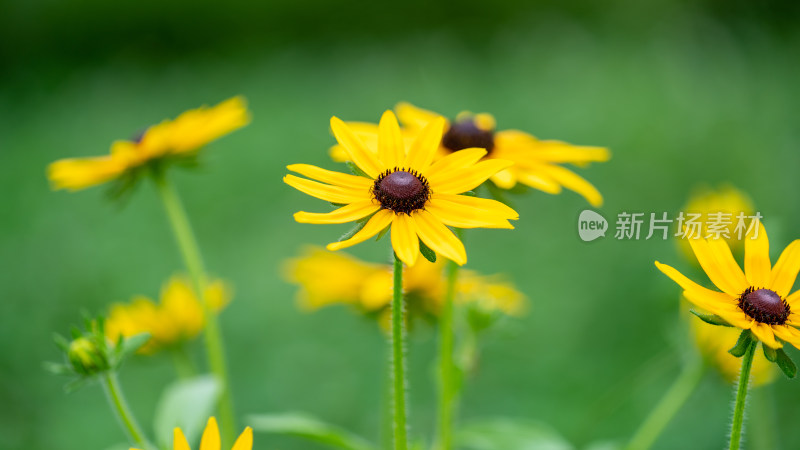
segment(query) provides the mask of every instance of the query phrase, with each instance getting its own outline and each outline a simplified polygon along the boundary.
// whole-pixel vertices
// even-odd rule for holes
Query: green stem
[[[698,385],[705,371],[705,366],[701,358],[697,357],[687,364],[680,375],[641,425],[627,445],[626,450],[644,450],[649,449]]]
[[[394,450],[407,450],[407,437],[408,429],[407,425],[406,398],[405,344],[404,308],[403,289],[403,263],[394,255],[394,271],[392,313],[392,368],[393,390],[392,394],[393,404]]]
[[[442,450],[450,450],[452,446],[452,434],[454,402],[456,395],[454,384],[454,376],[455,368],[453,350],[454,341],[453,330],[453,308],[459,265],[452,261],[448,261],[447,268],[447,279],[446,292],[439,319],[439,406],[439,425],[438,448]]]
[[[752,339],[742,359],[742,364],[735,403],[731,431],[730,443],[729,450],[738,450],[740,446],[747,392],[748,392],[749,380],[754,354],[758,341]]]
[[[129,408],[120,387],[115,373],[108,371],[102,375],[101,381],[108,400],[116,414],[132,441],[145,450],[149,450],[150,446],[140,428],[135,418]]]
[[[199,249],[185,210],[175,189],[168,181],[163,173],[155,173],[154,179],[186,266],[197,294],[201,301],[205,320],[204,336],[205,346],[210,368],[212,372],[222,384],[222,389],[219,405],[219,416],[223,447],[232,445],[234,437],[235,421],[231,393],[219,323],[217,316],[211,309],[207,301],[205,294],[207,283],[207,277]]]
[[[181,345],[170,350],[174,366],[179,379],[187,379],[196,375],[197,370],[189,355],[185,346]]]

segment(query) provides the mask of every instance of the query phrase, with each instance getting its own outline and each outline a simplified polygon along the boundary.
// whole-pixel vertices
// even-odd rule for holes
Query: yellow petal
[[[345,204],[359,202],[371,198],[371,194],[366,190],[359,190],[324,184],[289,174],[282,179],[285,183],[307,194],[320,199],[334,203]]]
[[[504,169],[499,172],[491,177],[490,178],[493,183],[498,187],[502,189],[510,189],[514,187],[517,183],[517,177],[511,169]]]
[[[380,205],[373,200],[365,200],[346,205],[331,212],[327,213],[310,213],[301,211],[294,214],[295,220],[300,223],[331,224],[352,222],[365,217],[373,213],[379,209]]]
[[[231,450],[252,450],[253,442],[253,432],[250,427],[246,427],[239,437],[236,441]]]
[[[440,202],[444,202],[449,204],[454,204],[458,207],[466,209],[477,209],[500,218],[516,220],[520,217],[517,212],[507,205],[496,200],[464,195],[448,194],[441,194],[435,193],[431,195],[431,201]]]
[[[744,261],[745,273],[748,282],[750,286],[761,287],[767,287],[770,281],[771,265],[769,254],[769,247],[767,234],[760,221],[756,239],[752,239],[752,233],[748,234],[745,239],[745,257]]]
[[[411,214],[414,219],[419,237],[429,248],[461,265],[465,264],[467,260],[466,252],[463,244],[445,225],[430,213],[424,210],[419,210]]]
[[[333,185],[358,190],[369,190],[375,181],[362,176],[357,176],[323,169],[312,165],[304,164],[294,164],[287,166],[287,169],[305,176],[314,180]]]
[[[398,119],[405,127],[416,128],[422,128],[435,119],[442,116],[433,112],[419,108],[407,102],[400,102],[394,108],[397,114]]]
[[[333,251],[352,246],[364,241],[370,238],[391,224],[394,213],[389,210],[379,210],[365,225],[365,226],[349,239],[333,243],[328,244],[326,248]]]
[[[514,167],[510,170],[516,171],[519,182],[535,189],[551,194],[559,194],[562,190],[561,185],[550,177],[533,168],[520,168]]]
[[[513,165],[513,162],[504,160],[492,159],[482,161],[467,169],[456,171],[452,171],[427,178],[430,183],[432,192],[438,193],[457,194],[471,190],[477,187],[493,175],[500,171]]]
[[[173,445],[173,450],[191,450],[189,445],[183,433],[179,428],[174,428]]]
[[[117,159],[109,156],[104,157],[65,159],[49,164],[47,171],[48,177],[54,190],[63,189],[74,191],[82,189],[107,182],[121,175],[128,168],[125,164]]]
[[[221,446],[220,441],[219,430],[217,422],[214,417],[210,417],[206,427],[202,436],[199,450],[220,450]]]
[[[787,296],[795,282],[797,275],[800,270],[800,240],[795,240],[788,246],[784,250],[772,270],[769,285],[771,289],[783,297]]]
[[[733,326],[743,329],[750,329],[755,321],[746,315],[738,306],[736,300],[724,293],[708,290],[703,288],[703,290],[685,290],[683,294],[685,298],[698,307],[721,317]]]
[[[499,219],[494,217],[490,217],[480,210],[464,210],[449,204],[431,201],[425,208],[425,209],[446,225],[458,228],[495,228],[514,229],[513,225],[505,219]]]
[[[545,161],[555,163],[569,163],[582,165],[591,162],[604,162],[609,160],[611,155],[608,149],[600,147],[578,146],[559,141],[549,140],[545,141],[540,141],[536,151],[536,158]]]
[[[414,221],[407,214],[395,214],[391,226],[391,238],[392,246],[399,259],[404,262],[407,266],[414,266],[417,260],[419,253],[419,242]]]
[[[475,164],[483,157],[487,154],[487,150],[480,148],[469,148],[451,153],[432,164],[427,172],[428,177],[442,176],[452,170],[462,170]]]
[[[776,336],[785,341],[791,343],[794,347],[800,348],[800,330],[788,325],[773,325],[772,329]]]
[[[783,345],[775,339],[775,334],[771,325],[760,323],[755,321],[751,329],[750,329],[753,333],[763,344],[775,349],[783,347]]]
[[[733,258],[729,248],[723,240],[712,241],[700,238],[696,239],[689,237],[688,241],[698,261],[711,281],[722,291],[734,297],[738,297],[748,286],[745,276]]]
[[[411,145],[402,167],[415,170],[425,175],[439,147],[446,121],[441,116],[433,120],[424,127]]]
[[[736,305],[735,300],[735,296],[720,293],[706,288],[696,283],[685,276],[671,266],[656,261],[655,264],[657,268],[683,288],[688,299],[700,307],[716,314],[720,310],[731,311],[731,305]]]
[[[377,178],[381,172],[388,168],[380,166],[375,154],[369,152],[359,137],[341,120],[334,116],[330,122],[333,133],[338,142],[340,143],[352,162],[372,178]]]
[[[390,168],[398,167],[402,163],[405,158],[405,148],[403,138],[396,118],[394,114],[390,109],[384,112],[380,122],[379,127],[378,150],[378,158],[382,163],[383,167]]]
[[[603,202],[602,196],[596,188],[586,180],[569,170],[563,167],[555,165],[543,165],[541,171],[566,188],[571,190],[583,196],[592,206],[597,207],[601,206]]]

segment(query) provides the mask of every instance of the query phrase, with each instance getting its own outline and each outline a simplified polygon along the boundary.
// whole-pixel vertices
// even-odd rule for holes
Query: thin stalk
[[[698,385],[705,371],[705,365],[700,357],[696,357],[687,364],[680,375],[641,425],[627,445],[626,450],[646,450],[650,448],[660,435],[664,429]]]
[[[170,350],[171,355],[178,379],[187,379],[195,376],[197,372],[196,368],[189,355],[185,346],[181,345]]]
[[[453,413],[456,394],[454,383],[454,376],[455,368],[453,350],[454,343],[453,322],[453,308],[459,265],[452,261],[448,261],[447,267],[446,292],[439,319],[439,396],[438,400],[439,418],[439,424],[438,449],[443,450],[450,450],[452,446]]]
[[[752,339],[742,359],[742,365],[738,385],[731,428],[731,433],[729,450],[738,450],[740,445],[746,401],[753,358],[758,341]]]
[[[394,255],[394,267],[393,296],[391,315],[392,321],[392,343],[393,416],[394,450],[407,450],[408,433],[406,403],[406,384],[405,357],[405,338],[403,286],[402,282],[403,276],[403,263]]]
[[[204,337],[206,353],[211,371],[218,379],[222,385],[222,390],[218,407],[223,447],[232,445],[234,437],[235,421],[230,386],[220,328],[217,316],[211,309],[207,301],[205,293],[207,284],[207,277],[200,251],[185,210],[176,191],[166,178],[163,173],[156,173],[154,177],[158,191],[163,203],[171,226],[195,290],[201,302],[205,320]]]
[[[120,422],[132,441],[136,443],[142,449],[149,450],[150,446],[145,437],[138,423],[129,408],[120,387],[115,373],[111,371],[107,371],[102,375],[101,380],[107,398],[112,408],[115,412]]]

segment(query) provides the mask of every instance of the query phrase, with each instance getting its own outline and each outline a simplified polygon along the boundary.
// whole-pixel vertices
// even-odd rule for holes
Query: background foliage
[[[83,308],[96,313],[135,294],[156,295],[162,282],[182,267],[154,191],[146,185],[122,207],[105,201],[102,188],[72,195],[48,190],[44,167],[59,157],[104,154],[112,141],[189,108],[243,93],[249,100],[255,121],[248,127],[208,147],[201,170],[176,176],[211,271],[236,285],[235,301],[222,316],[239,412],[305,411],[370,438],[376,438],[388,351],[376,325],[339,307],[306,316],[293,304],[294,289],[279,279],[281,261],[307,243],[324,244],[346,229],[295,224],[290,214],[299,209],[320,210],[321,204],[281,183],[286,163],[305,162],[328,167],[328,117],[376,121],[382,111],[401,99],[451,115],[463,109],[494,112],[501,128],[519,128],[543,137],[612,148],[613,161],[582,171],[607,197],[601,212],[612,221],[619,212],[677,212],[697,183],[731,182],[749,193],[766,219],[774,251],[797,237],[800,152],[798,3],[706,1],[515,2],[395,3],[364,2],[347,6],[324,1],[230,2],[75,2],[11,0],[0,5],[0,351],[0,449],[103,449],[123,440],[98,386],[65,396],[62,381],[41,370],[41,361],[59,357],[50,332],[65,333]],[[480,367],[466,388],[462,418],[517,417],[547,422],[576,445],[629,436],[679,371],[678,288],[653,268],[654,258],[686,268],[673,241],[579,241],[575,228],[578,213],[587,206],[576,194],[534,194],[516,199],[521,219],[515,232],[480,229],[467,234],[470,269],[508,273],[532,299],[529,315],[485,341]],[[656,448],[718,448],[724,444],[732,388],[709,375],[658,443]],[[749,438],[790,448],[800,447],[800,385],[783,379],[753,398],[775,414],[753,424]],[[410,347],[412,430],[427,433],[434,421],[434,332],[423,327],[415,331]],[[173,375],[167,358],[131,360],[120,377],[143,423],[151,423],[154,402]],[[259,435],[256,448],[310,449],[311,443]],[[357,246],[355,254],[374,261],[387,260],[387,244]]]

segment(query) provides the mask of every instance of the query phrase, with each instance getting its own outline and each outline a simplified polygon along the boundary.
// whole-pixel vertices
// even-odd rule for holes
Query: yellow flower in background
[[[131,140],[120,140],[112,143],[109,155],[95,157],[62,159],[51,164],[48,168],[48,176],[54,189],[67,189],[73,191],[104,183],[121,177],[152,162],[168,158],[178,158],[192,155],[201,147],[214,140],[248,124],[251,119],[243,97],[234,97],[213,107],[202,107],[184,112],[173,120],[166,120],[145,130],[141,136]]]
[[[695,221],[701,224],[700,235],[707,236],[709,232],[708,224],[714,223],[714,218],[720,215],[730,215],[730,223],[721,227],[728,232],[719,236],[724,237],[734,253],[742,249],[744,237],[740,240],[735,232],[736,218],[741,212],[748,217],[754,215],[754,207],[750,198],[743,192],[730,185],[726,184],[716,188],[702,187],[695,190],[682,210],[687,218],[694,214]],[[689,260],[696,261],[687,238],[678,239],[680,247]]]
[[[479,161],[487,152],[483,149],[467,149],[433,162],[445,125],[444,119],[432,120],[407,147],[403,139],[396,117],[391,111],[386,111],[380,121],[377,153],[371,152],[347,124],[334,116],[331,120],[332,131],[351,161],[366,175],[359,176],[330,171],[306,164],[289,165],[287,169],[312,179],[301,178],[292,174],[284,176],[284,182],[309,195],[342,206],[329,213],[298,212],[293,216],[297,222],[327,224],[362,221],[363,227],[350,238],[327,245],[328,250],[338,250],[364,241],[391,227],[391,243],[397,257],[410,267],[416,264],[420,251],[420,240],[433,251],[462,265],[468,260],[462,243],[448,227],[467,228],[514,228],[508,221],[518,219],[518,213],[498,201],[459,194],[472,190],[499,171],[510,166],[511,162],[500,160]]]
[[[736,328],[711,325],[701,320],[689,320],[690,333],[701,353],[720,373],[727,382],[735,382],[739,377],[741,366],[741,360],[727,351],[735,346],[741,332]],[[751,371],[751,379],[755,387],[774,381],[776,372],[774,365],[770,363],[762,353],[758,352],[754,355]],[[695,307],[696,311],[703,314],[708,314],[708,312]],[[685,315],[688,319],[690,315],[686,307]]]
[[[484,159],[496,159],[513,161],[514,165],[498,172],[491,177],[491,181],[500,189],[511,189],[518,183],[552,194],[559,194],[563,187],[572,190],[583,196],[590,204],[597,207],[603,204],[602,196],[596,188],[584,179],[559,164],[585,166],[592,162],[603,162],[610,159],[610,152],[605,148],[599,147],[577,146],[554,140],[540,140],[530,134],[515,130],[496,131],[496,122],[493,116],[485,113],[477,114],[462,112],[454,121],[448,122],[437,152],[436,159],[470,148],[483,148],[488,151]],[[402,135],[406,140],[415,137],[429,122],[443,118],[439,114],[419,108],[407,103],[400,103],[394,108],[403,127]],[[356,122],[351,124],[358,135],[373,153],[377,153],[376,139],[377,131],[374,125]],[[350,160],[340,145],[330,149],[333,160],[344,161]]]
[[[199,450],[221,450],[221,443],[219,429],[216,419],[212,416],[208,421],[201,439]],[[252,450],[253,444],[253,432],[250,427],[246,427],[245,429],[237,439],[234,444],[231,450]],[[189,443],[180,428],[174,428],[173,450],[191,450]],[[132,448],[129,450],[138,450]]]
[[[759,222],[757,233],[755,228],[745,239],[744,272],[737,264],[727,243],[721,239],[688,239],[698,261],[709,278],[721,292],[705,288],[692,281],[670,266],[655,262],[658,268],[684,289],[683,295],[694,305],[722,318],[732,326],[745,330],[749,330],[765,345],[775,349],[782,347],[785,340],[800,349],[800,330],[794,327],[800,326],[800,290],[789,295],[800,268],[800,240],[793,241],[782,253],[774,267],[771,265],[767,232]]]
[[[392,298],[392,266],[367,263],[345,254],[335,253],[313,247],[304,251],[302,256],[288,260],[284,269],[284,276],[286,280],[299,286],[298,301],[304,309],[314,310],[333,304],[348,304],[368,313],[389,311]],[[461,304],[470,304],[488,312],[501,312],[508,315],[520,315],[525,308],[526,298],[510,283],[499,276],[484,276],[468,270],[460,270],[456,288],[456,303]],[[430,315],[438,315],[446,287],[446,281],[442,275],[445,265],[440,259],[435,264],[423,259],[413,266],[404,268],[403,286],[406,297],[413,306]]]
[[[147,331],[152,337],[138,352],[143,353],[152,353],[162,348],[174,345],[197,336],[202,331],[205,322],[202,306],[189,281],[181,276],[173,276],[162,289],[158,305],[148,298],[140,296],[135,298],[128,304],[118,303],[111,306],[109,315],[105,323],[106,336],[115,342],[119,336],[130,337]],[[225,307],[231,298],[231,289],[222,280],[213,280],[207,287],[205,297],[211,309],[216,312]]]

